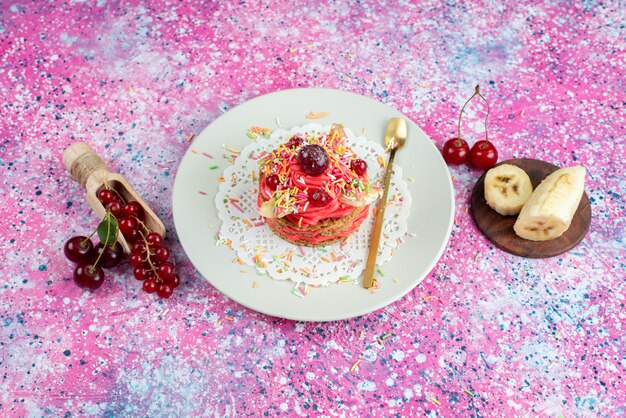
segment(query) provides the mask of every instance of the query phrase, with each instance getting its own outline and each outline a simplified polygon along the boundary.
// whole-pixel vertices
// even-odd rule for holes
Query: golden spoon
[[[388,123],[384,141],[386,146],[386,151],[390,151],[389,159],[383,181],[383,193],[379,204],[374,226],[372,233],[369,251],[363,279],[363,287],[368,289],[373,287],[374,283],[373,273],[375,268],[383,222],[393,164],[396,151],[405,144],[407,136],[407,128],[405,120],[400,118],[392,118]]]

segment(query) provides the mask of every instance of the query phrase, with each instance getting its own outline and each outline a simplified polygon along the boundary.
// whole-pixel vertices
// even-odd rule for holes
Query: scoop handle
[[[62,159],[63,163],[74,179],[81,184],[81,186],[85,188],[89,177],[97,171],[101,170],[107,173],[109,170],[105,162],[89,145],[83,142],[76,142],[67,147],[63,153]]]

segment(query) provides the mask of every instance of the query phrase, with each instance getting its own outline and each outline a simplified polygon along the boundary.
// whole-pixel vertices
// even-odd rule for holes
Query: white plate
[[[344,319],[362,315],[379,309],[399,299],[415,287],[433,268],[446,246],[451,230],[454,213],[454,197],[450,174],[437,148],[420,128],[399,112],[380,102],[352,93],[327,89],[292,89],[273,93],[258,97],[230,110],[211,123],[194,141],[180,163],[173,190],[173,209],[174,221],[180,241],[191,262],[212,285],[233,300],[251,309],[267,314],[288,319],[308,321],[327,321]],[[396,154],[396,163],[402,167],[407,178],[413,178],[407,183],[414,202],[408,221],[408,229],[415,237],[407,237],[399,246],[391,260],[383,266],[384,277],[379,277],[380,288],[373,293],[357,285],[339,284],[313,289],[307,297],[300,298],[292,294],[294,283],[288,280],[280,281],[258,275],[253,267],[241,265],[231,262],[238,255],[225,245],[215,246],[215,233],[221,228],[214,201],[218,186],[218,178],[229,163],[221,157],[226,151],[223,146],[240,149],[250,142],[245,132],[253,126],[277,128],[277,118],[283,128],[302,125],[312,121],[305,117],[310,112],[328,112],[328,117],[314,121],[321,124],[341,123],[357,134],[361,134],[366,127],[368,139],[382,141],[388,120],[393,117],[404,117],[408,124],[408,143]],[[202,155],[203,151],[213,156],[212,160]],[[212,170],[216,164],[221,168]]]

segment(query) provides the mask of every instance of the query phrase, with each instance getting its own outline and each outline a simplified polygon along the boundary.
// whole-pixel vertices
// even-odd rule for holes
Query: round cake
[[[286,240],[298,245],[313,246],[327,245],[344,239],[359,227],[367,217],[370,204],[378,198],[381,191],[370,183],[367,173],[367,163],[358,157],[348,145],[344,127],[336,124],[331,126],[327,133],[317,132],[296,135],[286,138],[285,142],[259,160],[260,167],[258,205],[260,213],[274,233]]]

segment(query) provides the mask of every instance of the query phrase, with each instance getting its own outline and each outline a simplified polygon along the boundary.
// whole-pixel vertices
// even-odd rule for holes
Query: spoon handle
[[[383,193],[378,206],[378,211],[376,217],[374,226],[371,237],[370,246],[363,279],[363,287],[368,289],[374,287],[374,278],[373,276],[376,264],[377,255],[384,218],[385,209],[387,205],[387,200],[394,159],[397,148],[393,148],[390,152],[389,160],[387,166],[383,182]]]

